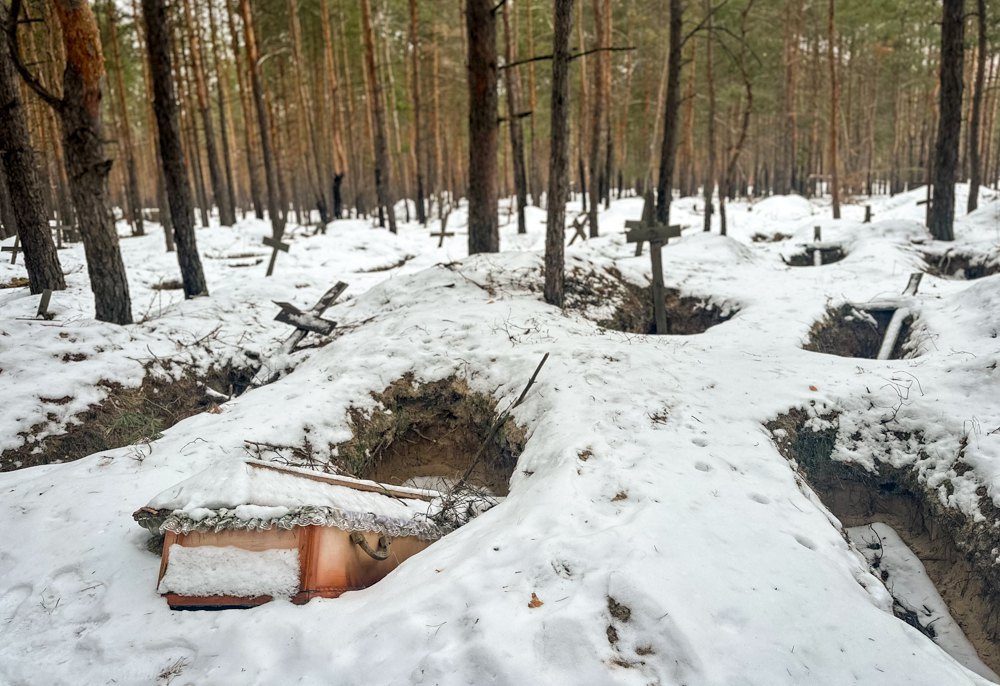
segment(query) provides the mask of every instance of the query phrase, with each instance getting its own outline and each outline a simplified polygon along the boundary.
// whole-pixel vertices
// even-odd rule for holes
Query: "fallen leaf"
[[[810,391],[816,391],[819,389],[814,385],[810,385],[809,388]]]
[[[544,603],[538,597],[534,592],[531,593],[531,599],[528,604],[528,607],[533,609],[542,606]]]

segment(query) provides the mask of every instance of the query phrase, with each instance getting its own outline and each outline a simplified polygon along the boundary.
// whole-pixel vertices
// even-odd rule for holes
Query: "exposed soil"
[[[8,289],[25,287],[29,285],[29,279],[25,277],[15,277],[5,282],[0,282],[0,289]]]
[[[815,248],[807,247],[804,252],[781,258],[787,265],[797,267],[813,267]],[[843,259],[846,255],[842,248],[838,247],[821,248],[822,264],[826,265],[837,262]]]
[[[981,659],[993,670],[1000,670],[1000,568],[994,562],[1000,542],[1000,514],[982,487],[979,504],[986,521],[976,523],[957,510],[942,505],[936,493],[920,482],[914,470],[880,463],[875,474],[856,464],[833,461],[831,455],[837,439],[836,423],[818,432],[804,426],[809,416],[802,410],[794,409],[766,424],[771,433],[781,430],[775,437],[776,445],[783,456],[797,464],[798,472],[845,527],[861,526],[874,522],[882,522],[892,527],[923,563],[928,575],[947,604],[953,617],[976,648]],[[918,620],[897,603],[897,616],[910,623]],[[957,455],[955,469],[960,474],[968,469]],[[932,627],[918,626],[926,635],[933,635]],[[892,436],[900,440],[920,439],[911,435]]]
[[[183,290],[183,284],[180,279],[166,279],[150,286],[154,290]]]
[[[837,308],[828,310],[824,318],[813,324],[803,348],[810,351],[846,357],[876,359],[884,338],[886,330],[894,312],[893,310],[860,311],[847,303]],[[904,321],[890,359],[899,359],[915,356],[915,347],[910,340],[915,318],[908,316]]]
[[[470,484],[489,489],[494,495],[506,495],[511,477],[526,439],[524,430],[508,418],[488,441],[491,428],[498,418],[496,402],[492,396],[472,391],[463,380],[454,377],[418,385],[409,374],[374,396],[381,406],[369,414],[357,409],[350,410],[350,421],[354,434],[353,438],[336,446],[338,466],[354,475],[392,484],[405,484],[412,479],[440,479],[451,482],[460,478],[485,442],[487,446],[470,478]]]
[[[30,432],[21,433],[23,444],[15,449],[9,449],[0,453],[0,472],[38,465],[68,462],[102,451],[129,445],[142,444],[158,437],[161,432],[188,417],[204,411],[213,411],[221,399],[216,395],[239,385],[243,372],[236,369],[220,369],[202,377],[187,372],[177,381],[148,372],[139,388],[128,388],[112,383],[102,383],[108,394],[104,400],[74,417],[75,422],[62,433],[37,440],[36,435],[46,428],[44,424],[35,425]],[[45,402],[55,405],[66,404],[71,398],[41,398]],[[142,451],[137,451],[137,460],[143,457]],[[211,394],[208,387],[217,393]]]
[[[925,253],[924,258],[929,266],[929,271],[934,275],[945,278],[961,280],[973,280],[1000,273],[1000,255],[978,255],[955,253],[950,250],[944,253]]]
[[[792,238],[792,235],[779,232],[771,234],[758,233],[752,234],[751,239],[753,243],[778,242]]]

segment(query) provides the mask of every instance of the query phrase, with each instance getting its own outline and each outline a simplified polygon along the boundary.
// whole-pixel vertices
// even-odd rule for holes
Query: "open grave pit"
[[[814,323],[803,346],[805,350],[844,357],[876,359],[895,310],[887,309],[863,310],[849,304],[844,304],[838,307],[830,308],[822,319]],[[914,315],[908,315],[904,320],[897,339],[889,359],[900,359],[918,356],[918,346],[912,339],[915,322]]]
[[[384,483],[447,491],[458,481],[482,448],[482,453],[468,480],[469,489],[481,494],[483,501],[508,494],[509,482],[526,441],[525,430],[508,417],[493,432],[493,426],[501,419],[496,400],[492,395],[473,391],[464,380],[454,376],[433,382],[417,383],[413,374],[407,374],[373,397],[379,404],[370,412],[355,407],[349,410],[349,423],[353,433],[352,438],[335,446],[335,463],[340,470],[351,475]]]
[[[617,270],[611,269],[601,272],[576,269],[567,274],[565,285],[567,309],[578,310],[604,328],[628,333],[649,335],[656,333],[653,306],[652,285],[640,286],[627,281]],[[665,288],[665,302],[667,329],[664,333],[671,335],[691,335],[703,333],[709,329],[730,319],[738,313],[739,307],[715,302],[711,298],[683,295],[679,289]]]
[[[915,468],[897,468],[880,461],[874,473],[858,464],[832,460],[832,453],[838,441],[838,420],[836,413],[821,417],[823,428],[817,429],[807,412],[795,408],[766,424],[780,453],[797,467],[797,473],[847,529],[877,522],[890,526],[919,559],[954,619],[978,652],[979,658],[993,670],[1000,670],[1000,565],[995,564],[996,551],[1000,546],[1000,514],[982,485],[977,491],[984,520],[978,522],[956,509],[943,506],[937,492],[921,481]],[[920,435],[894,431],[882,425],[887,452],[892,445],[920,453],[922,442]],[[904,598],[895,598],[894,613],[929,637],[935,636],[932,622],[922,622],[919,613],[914,613]],[[960,476],[970,469],[958,451],[951,469]],[[872,573],[881,578],[891,592],[894,586],[883,570],[872,568]],[[953,489],[950,480],[943,485],[949,492]]]
[[[962,253],[949,250],[942,253],[926,252],[923,256],[929,267],[929,272],[938,277],[956,280],[973,280],[1000,273],[1000,254],[982,254]]]
[[[830,245],[819,248],[812,246],[805,246],[803,251],[786,256],[782,255],[782,259],[786,265],[793,267],[811,267],[815,266],[815,259],[814,254],[818,249],[821,254],[821,258],[823,266],[837,262],[842,260],[846,257],[846,253],[841,246],[834,245]]]

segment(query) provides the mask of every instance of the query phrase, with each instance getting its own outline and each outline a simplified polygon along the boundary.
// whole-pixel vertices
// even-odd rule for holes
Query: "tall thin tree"
[[[171,38],[170,19],[166,0],[142,0],[148,58],[151,77],[158,138],[167,197],[173,224],[177,255],[185,296],[189,298],[200,295],[208,295],[208,289],[197,248],[193,217],[192,200],[185,159],[181,141],[178,107],[172,72],[170,42]]]
[[[562,308],[564,302],[564,268],[565,206],[569,196],[569,86],[570,40],[572,29],[574,0],[554,0],[552,80],[552,88],[550,114],[550,128],[551,132],[546,239],[544,297],[546,302]]]
[[[682,0],[670,0],[669,41],[664,117],[657,192],[656,216],[659,223],[669,223],[669,217],[676,153],[677,127],[680,102],[680,77],[682,65],[682,51],[683,5]]]
[[[955,185],[957,172],[962,112],[964,46],[964,0],[943,0],[941,48],[938,127],[933,166],[933,194],[928,227],[935,239],[947,241],[954,240]]]
[[[362,25],[365,47],[365,63],[370,91],[369,98],[374,129],[373,136],[375,166],[374,170],[376,193],[379,210],[380,225],[385,227],[387,214],[389,230],[393,233],[397,232],[391,176],[386,130],[384,105],[379,73],[377,68],[375,43],[370,4],[370,0],[362,0]]]
[[[967,144],[969,152],[970,174],[969,194],[968,198],[967,209],[970,213],[977,209],[979,192],[982,176],[981,146],[980,133],[981,128],[986,66],[988,55],[988,46],[986,6],[986,0],[976,0],[977,12],[977,25],[978,31],[976,71]]]
[[[469,167],[468,171],[469,235],[469,253],[498,252],[499,246],[497,169],[498,159],[498,117],[496,20],[494,0],[466,0],[465,6],[468,50],[467,75],[469,98]]]

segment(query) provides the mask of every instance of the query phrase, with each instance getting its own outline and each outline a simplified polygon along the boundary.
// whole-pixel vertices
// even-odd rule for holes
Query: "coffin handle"
[[[389,555],[389,548],[391,540],[387,535],[380,535],[377,548],[373,550],[361,532],[354,531],[350,535],[351,542],[357,545],[372,558],[378,561],[386,560]]]

